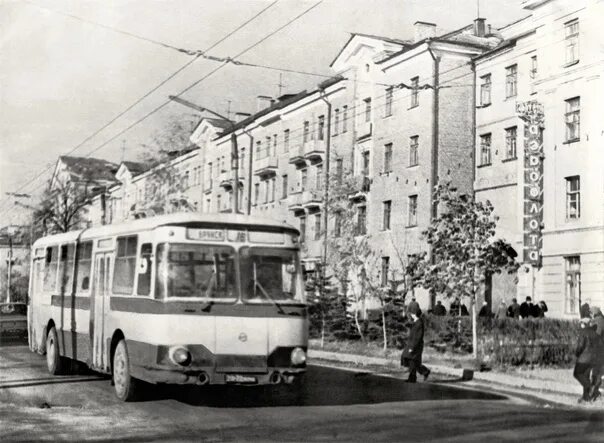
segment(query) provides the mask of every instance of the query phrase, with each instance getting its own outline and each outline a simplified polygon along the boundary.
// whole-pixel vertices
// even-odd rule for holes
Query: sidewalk
[[[549,394],[571,397],[564,402],[573,405],[581,394],[580,384],[572,377],[572,369],[527,369],[504,372],[493,371],[481,372],[461,367],[456,367],[432,360],[428,357],[425,361],[434,374],[440,374],[464,380],[471,380],[480,383],[518,390],[543,398],[552,398]],[[388,368],[396,368],[400,367],[399,359],[391,356],[386,358],[382,357],[374,357],[313,349],[309,349],[308,354],[309,358],[319,360],[351,364],[357,366],[380,366]],[[604,402],[598,401],[593,406],[604,407]]]

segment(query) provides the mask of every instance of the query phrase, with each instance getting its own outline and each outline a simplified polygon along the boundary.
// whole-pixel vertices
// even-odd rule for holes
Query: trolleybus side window
[[[240,250],[241,264],[241,277],[243,298],[251,300],[275,301],[302,300],[303,294],[299,287],[299,265],[296,251],[292,250],[272,248],[245,247]]]
[[[145,243],[141,245],[140,260],[138,270],[137,294],[145,296],[150,294],[151,284],[151,272],[152,268],[151,264],[152,248],[152,243]]]
[[[229,246],[215,246],[196,244],[164,244],[159,244],[157,249],[156,292],[158,298],[183,297],[195,297],[219,299],[233,299],[237,296],[235,284],[235,275],[234,264],[235,256],[234,249]]]
[[[33,264],[34,268],[33,275],[33,294],[36,294],[42,291],[43,286],[44,272],[44,262],[45,252],[43,248],[37,248],[35,252]]]
[[[58,246],[54,246],[46,248],[44,271],[43,291],[47,292],[53,292],[56,288],[57,275],[58,261]]]
[[[80,244],[78,248],[77,273],[77,287],[79,291],[86,292],[90,291],[90,279],[92,259],[92,242],[88,241]]]
[[[71,294],[73,283],[73,275],[74,255],[75,249],[73,243],[60,246],[59,279],[60,285],[59,289],[61,294]]]
[[[129,236],[127,237],[121,237],[117,238],[117,254],[115,259],[112,292],[115,294],[120,294],[131,295],[133,290],[135,273],[137,246],[137,236]]]

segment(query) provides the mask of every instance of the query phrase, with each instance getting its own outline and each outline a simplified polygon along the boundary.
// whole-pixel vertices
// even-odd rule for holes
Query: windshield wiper
[[[292,315],[291,313],[284,311],[280,303],[277,302],[263,287],[259,281],[255,280],[255,285],[260,289],[264,296],[268,299],[278,308],[278,312],[285,315]]]

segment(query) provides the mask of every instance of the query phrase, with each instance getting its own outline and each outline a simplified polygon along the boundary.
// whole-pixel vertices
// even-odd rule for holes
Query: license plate
[[[226,374],[225,377],[225,381],[228,383],[257,383],[257,379],[255,376],[236,374]]]

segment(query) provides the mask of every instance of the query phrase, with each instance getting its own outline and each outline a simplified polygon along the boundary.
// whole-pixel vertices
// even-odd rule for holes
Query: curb
[[[581,391],[580,387],[550,380],[537,379],[506,374],[495,372],[478,372],[471,369],[455,368],[449,366],[429,364],[431,370],[435,373],[452,376],[465,380],[472,380],[491,383],[521,389],[526,389],[539,392],[550,392],[567,395],[580,395]],[[308,357],[314,359],[332,361],[346,363],[350,363],[361,366],[372,365],[381,366],[396,367],[400,366],[398,360],[379,357],[373,357],[335,352],[322,351],[313,349],[308,349]],[[569,379],[573,378],[569,371]]]

